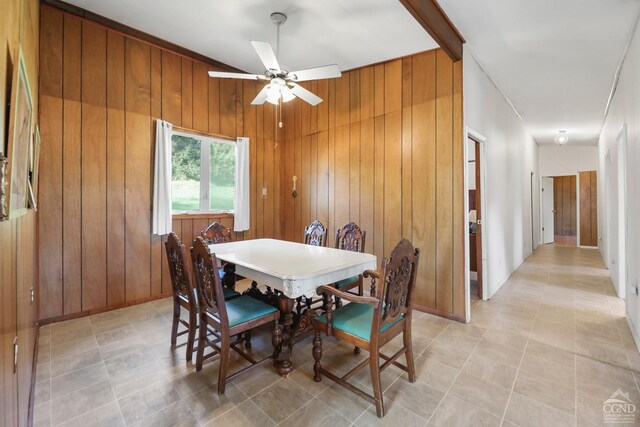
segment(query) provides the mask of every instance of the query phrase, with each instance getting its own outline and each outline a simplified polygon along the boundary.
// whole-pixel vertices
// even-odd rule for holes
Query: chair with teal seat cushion
[[[186,262],[186,251],[184,246],[176,234],[172,232],[168,236],[165,245],[172,287],[174,308],[173,315],[171,338],[171,345],[175,348],[177,341],[177,337],[182,335],[187,334],[186,360],[191,361],[194,348],[195,335],[197,328],[197,300],[195,296],[193,284],[189,270]],[[182,307],[186,309],[188,314],[188,321],[181,318]],[[181,323],[187,329],[178,333],[178,328]]]
[[[332,316],[332,324],[333,328],[341,330],[349,334],[357,337],[363,340],[370,341],[372,321],[373,321],[374,308],[370,305],[354,303],[355,304],[348,304],[333,311]],[[379,331],[384,332],[398,322],[402,320],[402,316],[398,316],[393,322],[385,324]],[[316,320],[327,325],[326,313],[316,318]]]
[[[225,293],[217,269],[218,262],[216,256],[210,252],[209,246],[200,235],[194,242],[191,251],[191,257],[199,301],[198,313],[199,317],[199,343],[196,356],[196,370],[201,372],[203,362],[210,357],[220,356],[218,380],[218,394],[224,394],[227,381],[246,371],[271,359],[272,355],[257,361],[249,354],[236,345],[231,343],[231,338],[243,334],[249,338],[251,329],[269,323],[273,323],[273,339],[274,347],[278,346],[282,338],[282,333],[278,324],[279,314],[277,309],[247,296],[240,296],[230,299],[225,299]],[[230,349],[232,348],[252,364],[247,367],[227,376]],[[205,345],[211,346],[213,352],[205,357],[204,352]]]
[[[384,405],[380,377],[382,371],[393,364],[407,372],[410,384],[415,381],[415,371],[411,335],[411,324],[414,290],[420,250],[414,248],[408,240],[402,239],[394,249],[389,258],[382,261],[380,271],[364,271],[363,278],[371,277],[372,289],[377,289],[374,296],[360,296],[340,290],[333,286],[322,286],[318,288],[317,293],[327,295],[327,311],[313,320],[314,334],[312,354],[314,358],[314,380],[319,383],[323,375],[362,397],[376,406],[376,413],[379,418],[384,417]],[[340,377],[324,368],[321,363],[322,355],[322,332],[370,352],[369,358]],[[346,381],[367,364],[370,370],[373,392],[373,396]],[[403,347],[391,356],[381,353],[382,347],[401,333],[403,337]],[[333,297],[341,298],[349,303],[332,311]],[[404,354],[406,359],[406,366],[396,360]]]
[[[338,249],[356,252],[364,252],[366,239],[366,231],[362,230],[358,225],[353,222],[350,222],[336,231],[335,248]],[[353,277],[342,280],[334,284],[336,288],[342,291],[348,291],[357,287],[357,293],[351,292],[356,295],[363,296],[363,282],[361,276],[353,276]],[[336,306],[339,307],[343,304],[338,296],[336,299]]]
[[[198,326],[197,318],[198,308],[198,301],[196,288],[193,284],[189,265],[186,261],[186,249],[175,233],[171,232],[168,236],[165,245],[173,293],[174,310],[173,317],[171,339],[171,345],[175,347],[177,342],[177,337],[188,333],[186,347],[186,361],[191,362],[195,343],[195,336]],[[241,296],[238,292],[224,288],[224,297],[226,300],[235,298]],[[188,321],[181,318],[182,308],[186,309],[188,313]],[[178,328],[181,323],[186,329],[178,333]]]
[[[238,292],[227,288],[223,288],[223,292],[224,298],[225,300],[229,300],[240,297],[242,295]]]

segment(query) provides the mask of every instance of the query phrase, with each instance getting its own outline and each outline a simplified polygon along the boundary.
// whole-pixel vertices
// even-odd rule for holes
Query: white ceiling
[[[265,71],[249,41],[254,40],[270,42],[275,50],[276,28],[269,17],[272,12],[279,11],[288,15],[288,20],[281,30],[280,62],[283,67],[291,71],[335,63],[345,70],[435,48],[437,44],[433,40],[397,0],[272,0],[182,0],[65,0],[73,4],[248,72],[261,73]]]
[[[540,145],[553,144],[553,138],[559,129],[567,129],[571,145],[596,145],[602,124],[605,107],[613,82],[615,72],[623,53],[625,43],[640,6],[639,0],[490,0],[478,1],[438,0],[442,7],[467,41],[467,47],[521,115],[531,133]]]

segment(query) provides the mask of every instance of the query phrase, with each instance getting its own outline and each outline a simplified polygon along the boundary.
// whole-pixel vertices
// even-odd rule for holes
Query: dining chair
[[[232,236],[231,229],[222,225],[222,224],[216,221],[210,224],[206,229],[202,230],[200,234],[204,239],[206,243],[210,245],[213,244],[226,243],[232,241]],[[227,263],[222,263],[222,267],[220,270],[220,275],[224,287],[235,290],[235,282],[242,279],[242,277],[235,275],[235,265]]]
[[[305,227],[304,236],[304,243],[313,246],[317,246],[326,247],[328,242],[327,235],[328,231],[320,221],[316,219],[309,226]],[[322,301],[322,310],[324,311],[325,302],[324,299],[318,299],[314,300],[308,297],[304,297],[306,307],[310,310],[312,305]],[[296,310],[299,316],[300,315],[303,307],[302,301],[303,297],[299,297],[297,300]]]
[[[304,243],[309,245],[327,247],[327,230],[322,223],[318,220],[314,220],[309,226],[305,227],[304,238]]]
[[[317,292],[327,294],[329,299],[327,311],[313,320],[314,334],[312,355],[314,359],[314,381],[320,382],[322,374],[375,405],[377,417],[384,417],[384,405],[380,377],[381,372],[389,366],[394,365],[407,372],[410,384],[415,381],[415,371],[412,347],[411,328],[412,312],[415,281],[419,258],[419,249],[415,249],[408,240],[403,239],[396,246],[388,259],[383,259],[380,270],[366,270],[363,277],[371,277],[372,287],[376,287],[376,280],[381,282],[375,296],[357,296],[326,285],[318,288]],[[322,345],[321,332],[369,351],[370,357],[340,377],[322,367]],[[346,381],[367,364],[369,366],[374,396]],[[381,348],[399,334],[403,335],[403,347],[390,357],[382,353]],[[337,296],[351,303],[332,310],[332,296]],[[406,360],[406,365],[401,364],[396,360],[404,353]],[[380,358],[385,361],[380,365]]]
[[[221,223],[217,222],[212,222],[206,229],[202,230],[200,234],[204,239],[207,244],[213,244],[224,243],[232,241],[232,236],[230,228],[224,227]]]
[[[218,383],[218,394],[224,394],[227,381],[273,358],[275,353],[258,361],[239,347],[239,343],[230,341],[232,337],[244,333],[248,336],[251,329],[273,321],[273,337],[272,342],[275,350],[282,342],[282,332],[278,323],[279,311],[271,306],[245,295],[229,300],[224,299],[223,289],[217,269],[217,257],[211,253],[205,240],[200,236],[195,240],[191,249],[191,256],[199,299],[199,343],[196,356],[196,370],[201,372],[203,361],[216,355],[220,356]],[[227,376],[230,349],[235,350],[238,354],[252,364]],[[204,352],[205,345],[209,346],[215,351],[205,357]]]
[[[187,341],[186,359],[189,363],[192,359],[196,330],[198,325],[197,321],[198,303],[196,293],[186,259],[186,252],[185,247],[175,233],[171,232],[168,236],[165,246],[169,267],[170,277],[172,285],[174,309],[173,316],[171,338],[171,345],[175,348],[177,341],[177,337],[188,333]],[[232,299],[241,295],[233,290],[224,289],[224,299]],[[186,309],[188,314],[188,321],[181,318],[182,307]],[[187,329],[178,333],[178,328],[181,323]]]
[[[356,252],[364,252],[366,237],[366,231],[361,230],[361,228],[353,222],[350,222],[340,229],[338,229],[336,233],[335,248],[338,249]],[[353,293],[356,295],[363,296],[363,283],[362,276],[358,275],[337,282],[333,285],[340,290],[346,292],[353,288],[357,288],[357,294]],[[336,298],[336,307],[342,306],[341,298]]]

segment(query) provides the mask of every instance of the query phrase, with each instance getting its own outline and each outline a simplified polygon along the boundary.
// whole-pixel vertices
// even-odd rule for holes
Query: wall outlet
[[[266,197],[267,195],[267,191],[266,187],[263,187],[262,190],[262,197]]]

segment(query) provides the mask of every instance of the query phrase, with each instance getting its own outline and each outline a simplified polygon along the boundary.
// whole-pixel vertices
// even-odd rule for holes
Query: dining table
[[[209,245],[210,250],[221,261],[235,266],[235,274],[253,281],[249,295],[257,293],[257,284],[265,285],[269,291],[276,290],[274,299],[281,314],[282,338],[276,348],[274,364],[281,375],[286,376],[293,370],[291,356],[295,331],[292,330],[295,303],[300,297],[313,298],[318,287],[362,274],[365,270],[376,269],[377,265],[376,256],[371,254],[310,245],[283,240],[263,238],[213,244]],[[306,310],[313,317],[316,312],[312,310]]]

